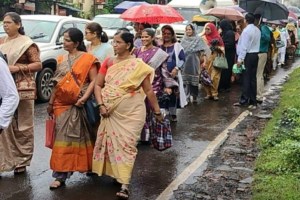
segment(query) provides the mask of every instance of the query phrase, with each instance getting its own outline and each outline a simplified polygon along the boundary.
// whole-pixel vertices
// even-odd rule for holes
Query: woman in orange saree
[[[107,58],[102,65],[96,80],[95,89],[95,95],[100,107],[100,112],[102,116],[101,122],[98,130],[93,157],[93,171],[99,175],[105,174],[115,178],[118,182],[122,184],[121,190],[116,194],[119,198],[126,199],[129,197],[128,187],[137,153],[136,145],[145,122],[146,110],[144,101],[146,96],[154,110],[154,114],[158,120],[162,120],[162,116],[160,110],[156,97],[152,89],[151,81],[153,78],[154,70],[140,59],[136,58],[130,54],[133,47],[133,40],[134,36],[130,33],[126,32],[119,32],[114,37],[113,45],[117,56],[112,58]]]
[[[58,58],[58,68],[53,79],[55,86],[51,96],[47,110],[50,115],[54,115],[56,120],[55,135],[55,139],[50,162],[50,166],[53,171],[53,177],[57,179],[50,185],[50,189],[56,189],[65,184],[66,178],[67,180],[74,171],[85,172],[91,171],[92,165],[92,156],[94,144],[92,133],[87,124],[86,112],[83,106],[93,92],[94,88],[95,78],[97,74],[97,69],[98,61],[93,55],[86,53],[86,49],[83,42],[83,34],[79,29],[71,28],[64,33],[64,49],[68,51],[68,55],[65,55]]]

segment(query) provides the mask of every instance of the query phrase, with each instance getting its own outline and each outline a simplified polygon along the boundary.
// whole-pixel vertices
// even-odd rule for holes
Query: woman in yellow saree
[[[93,55],[86,53],[86,49],[83,42],[83,34],[79,29],[71,28],[64,33],[64,48],[69,54],[58,58],[58,69],[57,69],[53,79],[55,86],[50,99],[47,111],[50,115],[54,115],[56,120],[55,135],[55,139],[50,162],[50,166],[53,171],[53,176],[56,180],[50,185],[50,189],[56,189],[65,184],[66,179],[75,171],[84,172],[92,171],[92,158],[94,143],[92,132],[92,130],[88,127],[86,113],[83,106],[93,92],[94,88],[95,78],[97,75],[97,69],[98,61]]]
[[[162,116],[160,110],[156,97],[152,89],[151,82],[153,78],[154,70],[140,59],[133,57],[130,53],[133,47],[133,40],[134,36],[130,33],[126,32],[119,32],[114,37],[113,46],[117,56],[112,58],[107,58],[103,63],[96,79],[95,94],[97,100],[102,118],[100,126],[98,130],[93,157],[93,171],[99,175],[105,174],[115,178],[118,182],[122,184],[121,190],[116,195],[120,198],[127,199],[129,195],[128,188],[134,163],[137,153],[136,145],[145,122],[146,112],[144,100],[146,96],[150,102],[157,120],[162,120]]]

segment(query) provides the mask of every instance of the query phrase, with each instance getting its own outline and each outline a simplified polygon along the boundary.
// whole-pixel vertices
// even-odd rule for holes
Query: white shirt
[[[16,88],[15,83],[9,70],[7,63],[1,58],[0,59],[0,99],[2,99],[2,103],[0,107],[0,129],[3,129],[8,127],[11,121],[13,115],[18,106],[19,102],[19,96]]]
[[[288,32],[285,28],[284,28],[280,30],[280,35],[281,41],[283,41],[285,45],[284,47],[281,48],[286,48],[287,44],[287,40],[291,39],[290,38]]]
[[[244,61],[245,58],[247,53],[259,53],[260,47],[261,32],[254,24],[250,24],[243,30],[238,42],[237,48],[238,62],[240,62]]]

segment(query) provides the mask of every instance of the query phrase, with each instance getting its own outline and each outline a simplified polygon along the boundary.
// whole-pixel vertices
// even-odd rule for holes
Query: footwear
[[[20,174],[22,174],[26,172],[26,167],[25,166],[23,167],[18,167],[14,169],[14,173],[15,175]]]
[[[121,190],[120,191],[116,193],[116,196],[120,199],[127,200],[129,197],[129,193],[128,189],[121,188]]]
[[[195,103],[197,102],[197,97],[192,96],[192,101],[190,102]]]
[[[208,95],[203,98],[207,100],[212,99],[212,97],[213,96],[211,96]]]
[[[91,171],[87,171],[89,172],[86,172],[86,176],[91,177],[92,176],[96,176],[98,174]]]
[[[259,104],[262,104],[264,102],[261,100],[257,100],[255,101]]]
[[[55,179],[55,181],[51,183],[50,188],[49,186],[50,190],[54,190],[59,188],[63,186],[65,186],[65,181],[61,179]]]
[[[214,96],[213,99],[214,101],[218,101],[220,99],[216,96]]]
[[[176,115],[172,115],[171,118],[172,123],[173,122],[177,122],[177,116]]]
[[[193,96],[190,96],[189,98],[189,102],[191,102],[192,104],[193,100]]]
[[[232,105],[234,106],[244,106],[239,102],[237,102]]]
[[[254,110],[258,107],[255,105],[250,105],[249,104],[248,109]]]

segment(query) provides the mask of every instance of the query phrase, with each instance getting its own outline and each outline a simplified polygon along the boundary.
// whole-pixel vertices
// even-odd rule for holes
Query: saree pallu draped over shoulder
[[[151,80],[153,79],[154,69],[144,63],[142,60],[133,58],[126,60],[109,67],[105,79],[105,86],[102,90],[102,98],[109,111],[109,118],[101,118],[101,123],[97,135],[97,139],[95,145],[93,157],[93,171],[99,175],[105,174],[115,178],[120,183],[125,184],[129,184],[133,167],[137,153],[136,145],[145,122],[146,112],[144,100],[145,100],[145,95],[141,88],[141,84],[148,75],[151,75]]]
[[[33,125],[34,111],[34,100],[21,100],[15,113],[11,123],[7,129],[0,135],[0,172],[9,171],[16,169],[18,167],[25,167],[30,165],[32,159],[34,147],[34,129]],[[7,56],[8,62],[9,65],[24,64],[29,64],[33,61],[40,61],[38,52],[39,52],[38,48],[29,37],[25,36],[20,36],[12,40],[8,40],[8,36],[0,38],[0,51]],[[14,77],[17,81],[20,73],[14,73]],[[30,79],[31,74],[26,74]]]
[[[95,62],[97,62],[96,58],[92,55],[84,52],[74,63],[71,69],[60,79],[59,79],[55,88],[56,90],[54,102],[53,101],[54,114],[56,118],[55,140],[50,161],[50,168],[56,172],[75,172],[73,171],[85,172],[90,171],[92,166],[92,157],[94,142],[92,139],[91,131],[88,126],[84,108],[80,108],[73,105],[77,102],[82,89],[88,83],[88,75],[91,68]],[[60,66],[69,66],[66,64],[67,60],[62,59],[57,62],[61,62]],[[75,76],[79,84],[77,84],[73,76]]]

